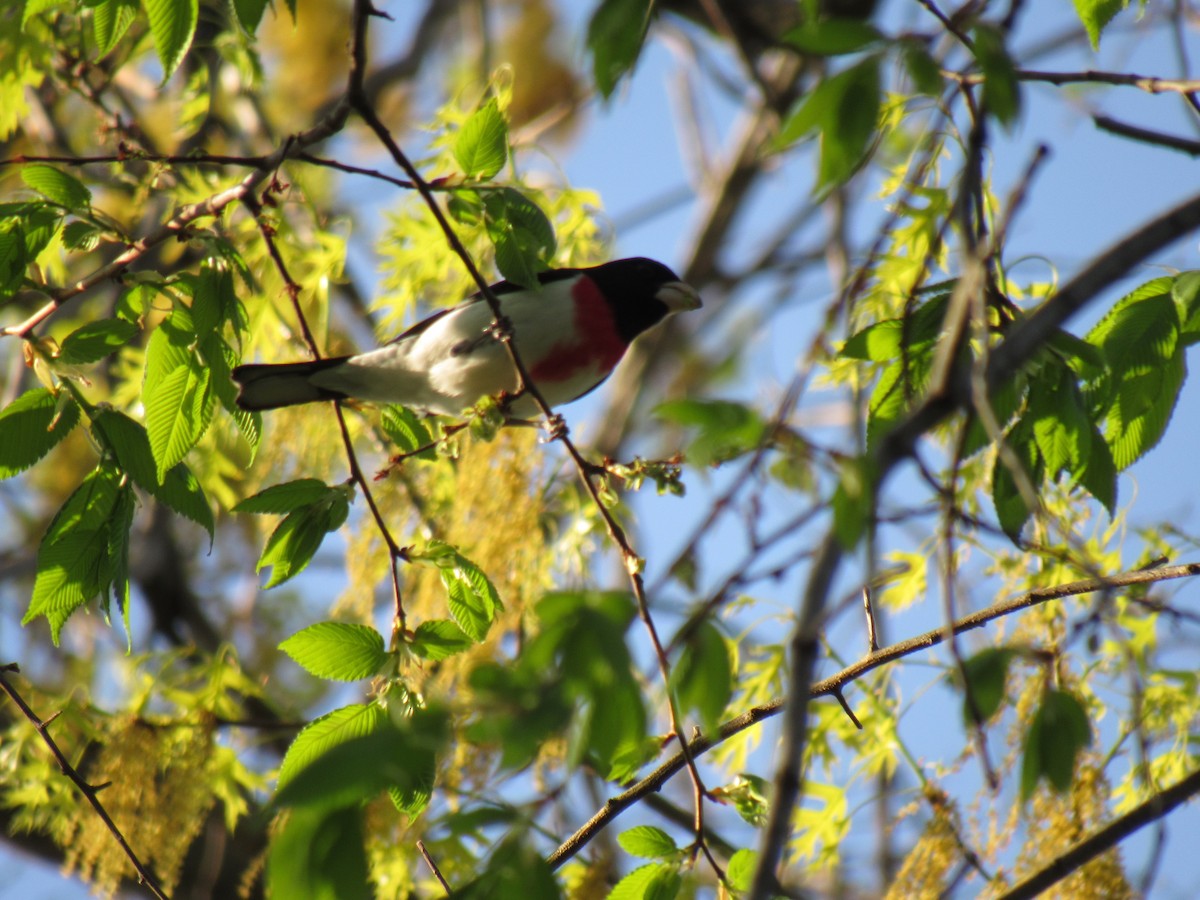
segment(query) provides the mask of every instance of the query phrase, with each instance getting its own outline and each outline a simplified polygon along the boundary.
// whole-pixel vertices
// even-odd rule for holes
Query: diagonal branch
[[[111,833],[134,868],[140,880],[159,900],[167,900],[167,896],[147,868],[127,842],[122,833],[98,798],[99,788],[88,783],[66,757],[49,732],[49,725],[54,719],[42,721],[7,678],[5,673],[19,673],[19,668],[16,662],[0,666],[0,685],[34,727],[54,757],[61,771],[80,791]]]
[[[1136,585],[1200,576],[1200,562],[1152,569],[1140,569],[1101,578],[1093,578],[1032,590],[955,620],[952,631],[957,635],[983,626],[993,621],[1048,601]],[[650,794],[657,791],[685,765],[682,754],[677,754],[661,764],[652,772],[609,801],[547,858],[551,867],[556,869],[576,854],[622,812]],[[809,699],[835,695],[870,671],[944,642],[949,631],[944,627],[938,627],[876,651],[830,676],[811,684]],[[714,734],[695,737],[687,744],[694,758],[745,730],[783,712],[785,699],[780,698],[754,708],[720,725]]]

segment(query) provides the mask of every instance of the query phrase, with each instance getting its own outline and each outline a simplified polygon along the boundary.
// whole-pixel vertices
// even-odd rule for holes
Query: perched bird
[[[434,313],[378,349],[356,355],[294,363],[241,365],[231,373],[241,388],[236,402],[246,410],[263,410],[323,400],[355,399],[396,404],[431,413],[458,416],[485,395],[514,394],[519,383],[507,349],[492,334],[493,311],[478,292],[460,305]],[[530,290],[505,281],[491,286],[512,326],[513,342],[535,385],[551,407],[566,403],[589,393],[608,377],[636,337],[675,312],[700,308],[699,294],[663,264],[642,257],[612,261],[595,267],[554,269],[539,273],[539,290]],[[514,416],[534,416],[538,410],[530,397],[516,397],[507,411]]]

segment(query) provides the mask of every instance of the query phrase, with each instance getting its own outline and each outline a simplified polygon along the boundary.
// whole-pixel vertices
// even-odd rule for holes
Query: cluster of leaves
[[[998,428],[1014,454],[994,453],[990,493],[1002,528],[1015,542],[1037,507],[1033,501],[1042,483],[1061,480],[1085,490],[1112,514],[1116,505],[1118,475],[1159,443],[1174,410],[1186,372],[1185,349],[1200,339],[1197,325],[1200,273],[1189,272],[1148,281],[1118,302],[1082,340],[1060,330],[1028,365],[989,394],[989,409],[971,414],[957,451],[961,461],[996,445],[1001,435],[988,430]],[[925,393],[935,355],[944,336],[943,325],[952,293],[942,292],[929,297],[905,316],[875,323],[852,336],[840,350],[841,358],[875,363],[882,369],[870,401],[867,425],[868,449],[874,448]],[[1015,313],[1006,308],[996,316],[1007,322]]]

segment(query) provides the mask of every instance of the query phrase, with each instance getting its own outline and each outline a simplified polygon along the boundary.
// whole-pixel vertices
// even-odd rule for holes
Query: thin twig
[[[448,896],[452,894],[452,889],[428,851],[423,841],[418,839],[416,845],[420,853],[433,874]]]
[[[140,880],[159,900],[167,900],[167,896],[148,869],[141,861],[96,795],[102,786],[90,785],[68,760],[49,732],[48,726],[58,714],[45,721],[41,720],[6,677],[6,673],[19,673],[19,667],[15,662],[0,666],[0,685],[34,727],[54,757],[61,771],[80,791],[113,836],[133,866]]]

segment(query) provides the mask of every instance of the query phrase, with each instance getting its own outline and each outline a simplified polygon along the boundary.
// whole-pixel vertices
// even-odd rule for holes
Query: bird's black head
[[[616,260],[581,271],[596,283],[612,307],[618,331],[626,341],[631,341],[640,334],[658,323],[672,313],[699,308],[702,303],[697,292],[681,280],[670,268],[654,260],[639,257]]]

